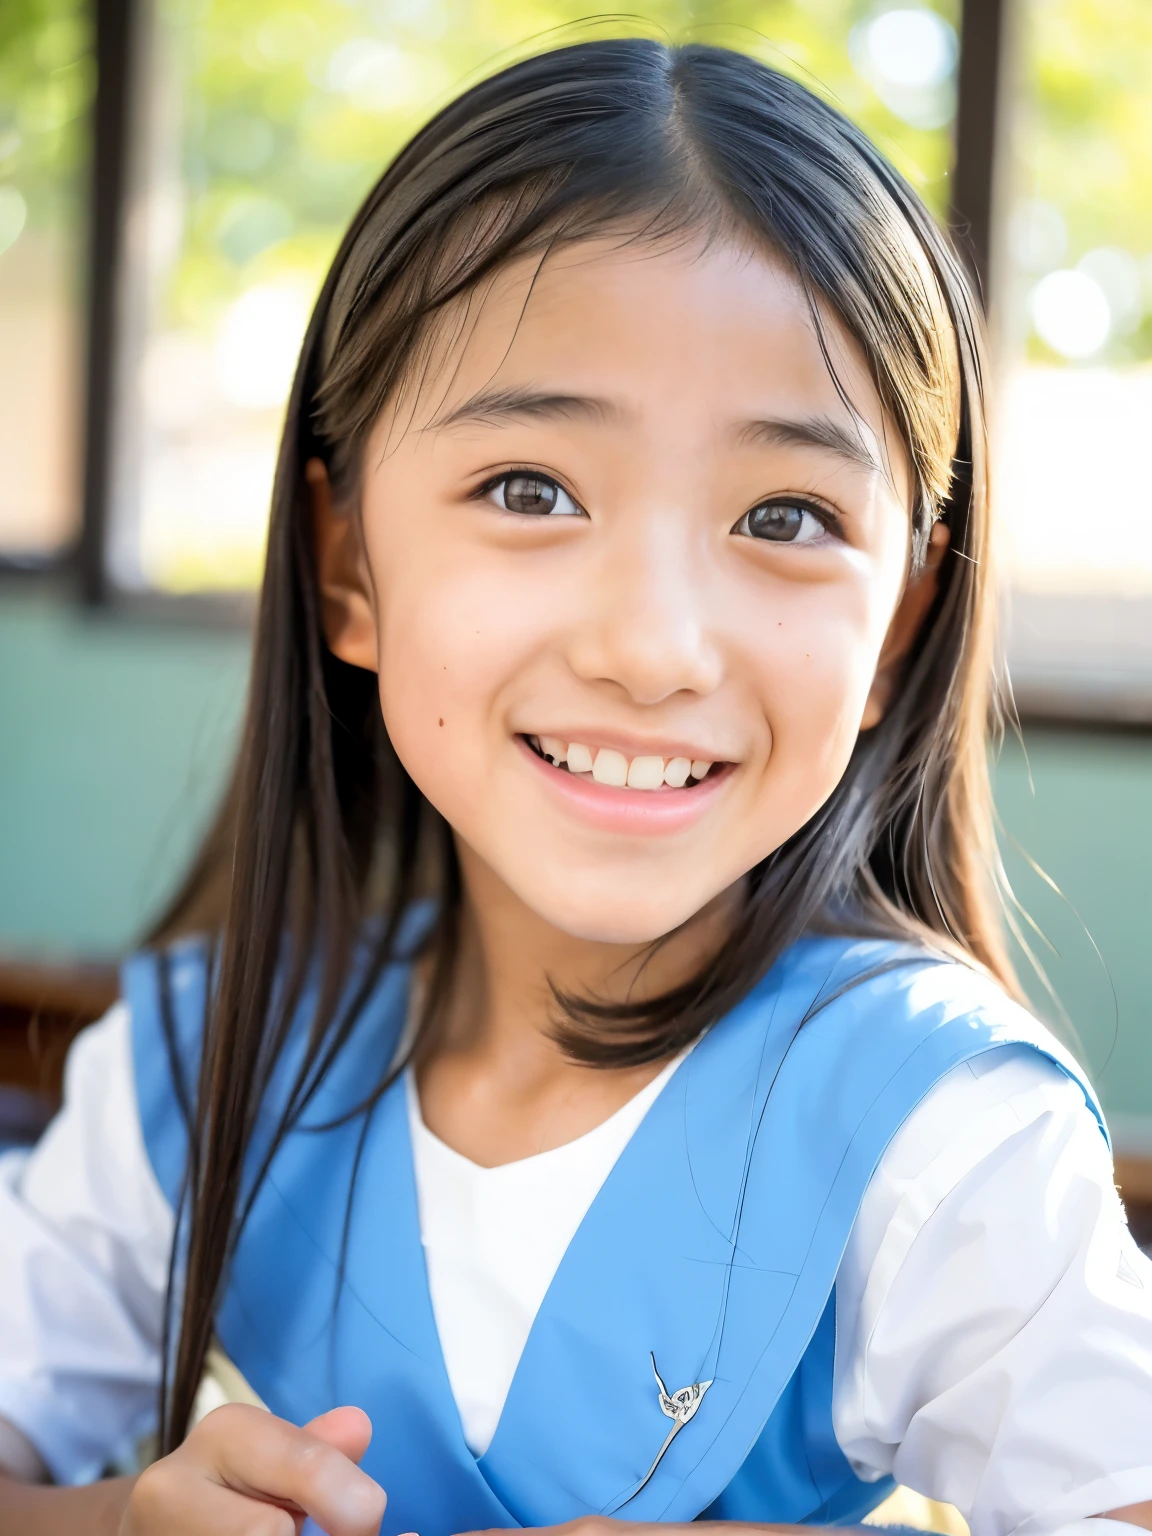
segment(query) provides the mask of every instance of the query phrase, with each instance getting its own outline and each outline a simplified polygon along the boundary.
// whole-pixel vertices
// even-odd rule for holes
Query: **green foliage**
[[[675,40],[694,37],[747,49],[812,84],[862,124],[939,213],[946,207],[951,142],[948,127],[915,127],[895,115],[853,64],[851,34],[894,0],[642,0],[637,14],[625,16],[589,0],[158,0],[154,47],[147,72],[159,140],[176,151],[182,175],[179,246],[162,301],[161,323],[207,329],[234,295],[266,275],[288,271],[315,282],[358,198],[413,130],[464,85],[527,51],[599,32],[639,31]],[[1144,263],[1145,283],[1152,289],[1152,10],[1146,0],[1021,0],[1021,87],[1013,104],[1010,141],[1015,195],[1059,211],[1066,231],[1065,264],[1100,246],[1118,247]],[[91,97],[90,18],[84,0],[5,0],[0,7],[0,183],[16,188],[28,206],[29,225],[74,224],[86,154],[85,112]],[[1152,301],[1112,338],[1114,358],[1152,356]],[[941,0],[936,9],[955,25],[955,0]]]
[[[28,207],[30,226],[75,220],[86,149],[85,116],[93,86],[88,13],[82,0],[4,0],[0,7],[0,184],[17,188]]]
[[[704,3],[646,0],[641,17],[624,17],[581,0],[166,0],[163,13],[175,78],[161,83],[163,94],[176,85],[186,100],[183,172],[188,201],[182,254],[167,293],[166,323],[195,328],[209,326],[220,305],[254,281],[291,270],[316,280],[353,208],[386,163],[424,120],[468,83],[531,51],[588,36],[637,31],[674,40],[693,37],[747,49],[812,84],[861,122],[939,212],[947,203],[948,131],[912,128],[888,110],[852,67],[848,45],[852,26],[875,13],[865,0],[757,0]]]
[[[176,151],[180,172],[179,249],[165,285],[158,321],[162,324],[208,330],[235,294],[264,276],[292,271],[314,283],[358,200],[407,137],[461,87],[534,48],[555,46],[579,36],[636,31],[672,39],[695,37],[748,49],[814,85],[860,122],[940,213],[946,206],[950,143],[947,129],[911,127],[888,109],[852,66],[848,51],[852,27],[877,13],[871,0],[643,0],[637,15],[624,15],[589,0],[158,0],[146,74],[153,140]],[[0,180],[15,184],[41,223],[73,218],[85,155],[84,113],[93,89],[88,12],[82,0],[5,0],[0,9]],[[940,13],[954,21],[952,0],[940,0]]]
[[[1074,259],[1093,246],[1116,245],[1140,255],[1152,251],[1152,5],[1140,0],[1031,0],[1026,17],[1024,47],[1032,101],[1026,98],[1016,138],[1031,196],[1042,197],[1061,209],[1068,227],[1070,252]]]
[[[1129,254],[1144,287],[1142,316],[1137,305],[1114,331],[1101,360],[1119,363],[1152,358],[1152,7],[1147,0],[1025,0],[1019,29],[1023,80],[1010,122],[1014,191],[1019,202],[1033,201],[1059,212],[1066,236],[1063,252],[1042,265],[1073,266],[1101,246]],[[1034,337],[1030,347],[1036,360],[1061,362]]]

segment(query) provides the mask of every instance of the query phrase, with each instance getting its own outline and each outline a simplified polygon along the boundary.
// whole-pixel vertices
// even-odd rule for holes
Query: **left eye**
[[[771,502],[753,508],[740,519],[732,531],[761,540],[791,544],[814,542],[827,534],[827,527],[816,514],[801,504],[786,502]]]
[[[489,485],[486,495],[497,507],[508,512],[538,516],[563,516],[580,515],[581,510],[566,491],[555,481],[543,475],[524,472],[515,472],[503,476]]]

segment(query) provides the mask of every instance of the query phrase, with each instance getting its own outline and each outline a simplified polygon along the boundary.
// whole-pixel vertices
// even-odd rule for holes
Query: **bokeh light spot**
[[[250,409],[269,409],[282,404],[287,398],[309,313],[308,299],[300,287],[268,283],[249,288],[230,306],[217,336],[215,351],[216,372],[222,393],[229,402]]]
[[[21,193],[14,186],[0,186],[0,254],[11,247],[19,237],[25,226],[27,215],[27,205]]]
[[[1071,360],[1084,360],[1099,352],[1108,339],[1111,330],[1112,318],[1107,298],[1099,283],[1089,273],[1074,269],[1061,269],[1043,277],[1032,292],[1031,315],[1037,334],[1056,353]]]

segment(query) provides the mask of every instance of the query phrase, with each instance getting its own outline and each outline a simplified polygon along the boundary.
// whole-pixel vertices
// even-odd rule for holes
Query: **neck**
[[[567,1057],[553,1038],[558,1011],[553,990],[607,1002],[635,1001],[660,994],[694,974],[718,947],[728,927],[737,893],[728,891],[660,944],[619,944],[579,938],[556,928],[524,904],[467,845],[459,844],[463,899],[460,947],[449,1001],[417,1068],[425,1123],[442,1139],[476,1161],[492,1165],[572,1140],[608,1117],[659,1072],[662,1062],[617,1069],[591,1069]]]

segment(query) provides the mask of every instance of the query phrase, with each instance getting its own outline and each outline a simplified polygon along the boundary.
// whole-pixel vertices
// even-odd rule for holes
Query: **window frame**
[[[80,529],[73,557],[82,600],[90,607],[107,606],[114,598],[106,561],[109,496],[114,447],[118,333],[118,276],[121,265],[129,190],[131,125],[136,94],[136,63],[140,53],[142,0],[92,0],[96,84],[91,112],[91,154],[88,196],[88,246],[86,340],[83,412],[84,434]]]
[[[96,86],[90,114],[91,155],[86,193],[87,227],[85,362],[82,409],[83,442],[79,532],[72,546],[36,562],[0,556],[0,570],[17,576],[66,573],[85,607],[200,624],[250,625],[254,604],[252,595],[125,594],[111,580],[107,557],[110,494],[115,448],[119,348],[122,343],[119,288],[132,177],[132,129],[138,96],[137,87],[148,25],[148,0],[92,0]],[[950,228],[987,306],[997,270],[997,169],[1005,119],[1006,59],[1010,56],[1011,0],[964,0],[961,17]],[[1015,673],[1016,705],[1022,715],[1098,725],[1105,720],[1152,725],[1152,668],[1126,690],[1101,691],[1095,674],[1052,678],[1025,655]],[[1044,648],[1033,623],[1033,657]]]
[[[78,594],[87,606],[104,606],[113,596],[105,571],[104,545],[107,522],[107,487],[113,428],[112,387],[116,363],[116,278],[124,217],[132,76],[131,65],[139,13],[138,0],[90,0],[95,87],[88,113],[88,161],[81,199],[86,248],[82,258],[83,380],[80,401],[81,461],[76,491],[80,506],[76,535],[56,551],[28,556],[0,552],[0,575],[14,579],[75,577]]]

